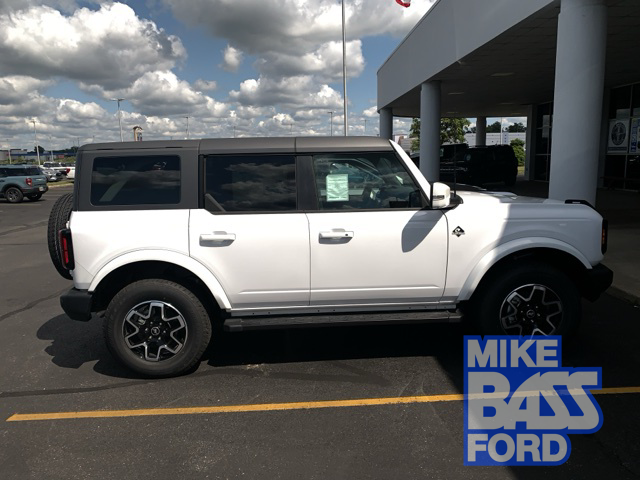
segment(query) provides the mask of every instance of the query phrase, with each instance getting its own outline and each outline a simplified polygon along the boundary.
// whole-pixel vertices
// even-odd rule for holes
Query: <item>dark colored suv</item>
[[[457,153],[452,160],[447,161],[443,160],[440,167],[441,180],[480,186],[487,183],[494,183],[503,182],[508,186],[514,186],[517,175],[517,160],[513,148],[509,145],[497,145],[493,146],[469,148]]]
[[[25,165],[4,165],[0,167],[0,197],[6,198],[9,203],[17,203],[22,202],[25,197],[33,201],[39,200],[48,189],[46,178],[37,166]]]

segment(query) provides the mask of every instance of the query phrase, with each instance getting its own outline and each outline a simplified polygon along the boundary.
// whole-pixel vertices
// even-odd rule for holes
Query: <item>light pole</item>
[[[328,112],[330,115],[330,136],[333,136],[333,132],[332,134],[333,128],[333,117],[334,111],[328,111]]]
[[[35,148],[37,156],[38,165],[40,166],[40,162],[39,149],[37,139],[36,120],[31,120],[31,123],[33,123],[34,129],[34,138]]]
[[[189,116],[185,116],[184,118],[186,118],[186,131],[187,139],[191,138],[190,137],[189,128]]]
[[[344,120],[344,136],[347,136],[348,123],[347,120],[347,96],[346,73],[346,38],[345,15],[345,9],[344,0],[342,0],[342,32],[343,54],[343,82]]]
[[[9,140],[7,137],[7,144],[8,154],[9,164],[13,163],[12,162],[11,154],[10,150],[11,150],[9,142]]]
[[[123,135],[121,117],[120,102],[126,100],[123,98],[114,98],[110,100],[112,101],[116,101],[117,103],[117,110],[119,126],[121,143],[122,141],[123,143]]]
[[[52,137],[53,136],[49,135],[50,149],[50,161],[53,162],[53,152],[52,147],[53,149],[52,141]]]
[[[293,124],[292,123],[288,123],[286,124],[282,124],[285,126],[289,126],[290,128],[290,135],[292,135],[292,128]]]
[[[366,137],[367,122],[367,120],[365,117],[364,122],[364,132],[363,132]]]

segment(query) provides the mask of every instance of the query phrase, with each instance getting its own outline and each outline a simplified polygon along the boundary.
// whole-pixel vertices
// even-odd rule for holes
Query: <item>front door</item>
[[[416,183],[394,152],[375,153],[314,155],[313,161],[318,211],[307,214],[309,219],[311,255],[311,305],[388,305],[414,303],[437,303],[443,294],[446,276],[448,240],[446,219],[441,211],[422,208],[426,203]]]

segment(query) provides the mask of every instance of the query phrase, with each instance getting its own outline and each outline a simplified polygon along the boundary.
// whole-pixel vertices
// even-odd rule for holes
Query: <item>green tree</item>
[[[440,125],[440,143],[463,143],[465,131],[470,124],[470,121],[466,118],[441,118]],[[410,138],[412,138],[411,149],[413,151],[419,150],[420,142],[420,120],[414,117],[410,130]]]
[[[40,155],[43,155],[45,151],[44,147],[43,147],[39,145],[38,144],[37,148]],[[35,154],[36,150],[35,147],[33,151]]]
[[[521,122],[517,122],[508,127],[508,131],[513,133],[522,132],[526,132],[526,127]]]
[[[518,166],[523,166],[525,162],[525,149],[524,151],[525,142],[520,139],[513,139],[510,143],[514,151],[516,157],[518,161]]]
[[[501,123],[497,121],[492,124],[487,125],[486,132],[487,133],[500,133],[501,131]]]
[[[410,129],[410,138],[412,138],[411,145],[411,151],[418,151],[420,144],[420,120],[417,118],[413,118],[412,123]]]

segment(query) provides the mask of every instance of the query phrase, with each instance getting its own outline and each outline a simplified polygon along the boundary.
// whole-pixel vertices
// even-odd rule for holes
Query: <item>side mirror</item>
[[[450,187],[443,183],[437,182],[432,185],[431,191],[432,193],[431,200],[432,208],[436,209],[440,209],[447,208],[450,204],[450,195],[451,197]]]

